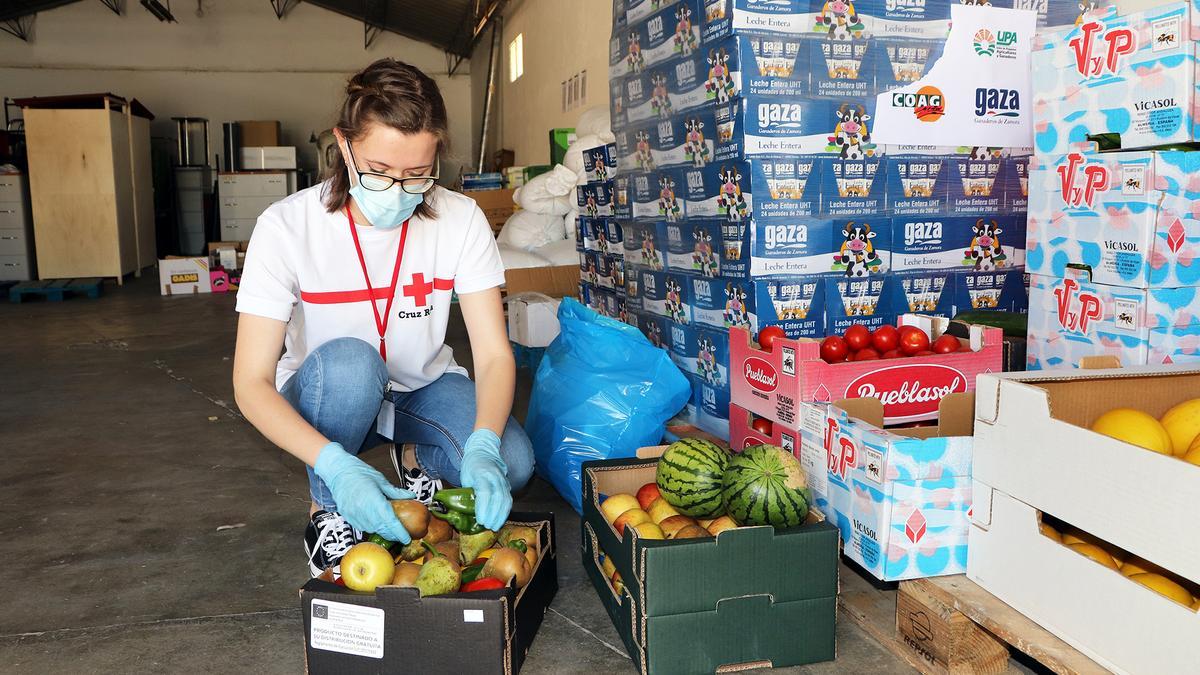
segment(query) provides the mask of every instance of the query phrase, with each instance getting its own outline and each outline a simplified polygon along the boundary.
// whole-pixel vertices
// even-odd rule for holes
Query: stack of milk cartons
[[[1200,195],[1200,154],[1187,145],[1199,141],[1197,54],[1200,43],[1200,3],[1177,2],[1134,13],[1092,12],[1077,26],[1047,35],[1033,59],[1036,158],[1029,179],[1028,268],[1031,275],[1027,366],[1031,369],[1077,367],[1086,356],[1116,355],[1125,366],[1200,360],[1200,215],[1195,204]]]
[[[600,314],[623,321],[627,320],[625,268],[622,225],[613,217],[615,210],[613,184],[613,176],[616,170],[616,149],[613,143],[583,150],[586,183],[576,187],[576,197],[579,210],[576,232],[576,246],[580,259],[580,301]]]

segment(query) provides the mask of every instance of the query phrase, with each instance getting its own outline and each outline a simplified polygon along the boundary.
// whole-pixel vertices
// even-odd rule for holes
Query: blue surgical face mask
[[[417,207],[422,203],[424,195],[404,192],[398,183],[383,191],[367,190],[359,183],[350,188],[349,193],[355,200],[361,212],[373,226],[382,230],[390,230],[396,228],[411,217]]]

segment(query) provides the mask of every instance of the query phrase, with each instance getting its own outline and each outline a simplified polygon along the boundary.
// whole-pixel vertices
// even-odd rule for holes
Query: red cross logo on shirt
[[[414,298],[415,307],[426,307],[428,296],[432,294],[434,290],[453,290],[453,279],[440,279],[435,277],[430,281],[426,281],[423,273],[412,274],[411,284],[402,286],[402,295]]]

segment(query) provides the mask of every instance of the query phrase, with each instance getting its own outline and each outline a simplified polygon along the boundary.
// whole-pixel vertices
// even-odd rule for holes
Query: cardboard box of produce
[[[279,121],[237,121],[241,134],[241,144],[245,147],[279,146],[282,137],[281,130],[281,125]]]
[[[580,271],[579,265],[564,265],[547,267],[521,268],[506,270],[504,291],[507,295],[527,292],[536,292],[557,298],[574,295],[579,291]]]
[[[381,585],[374,593],[356,592],[323,580],[312,579],[299,591],[304,625],[307,671],[311,673],[368,673],[393,672],[452,673],[498,673],[507,675],[518,672],[558,587],[553,513],[513,513],[508,522],[538,528],[541,538],[538,564],[528,584],[522,589],[505,588],[422,598],[416,589]]]
[[[828,402],[842,398],[875,397],[883,401],[886,424],[895,424],[936,419],[939,401],[948,394],[973,390],[977,374],[1000,371],[1003,333],[999,328],[976,326],[971,328],[969,340],[961,341],[960,351],[904,358],[834,363],[828,363],[820,358],[820,341],[777,339],[771,352],[755,347],[748,330],[731,328],[730,349],[730,370],[733,402],[754,413],[791,426],[798,425],[801,402]],[[944,318],[908,314],[901,317],[900,325],[916,325],[925,331],[931,343],[946,331],[949,321]]]
[[[826,466],[827,471],[809,470],[809,484],[818,503],[824,503],[825,516],[839,528],[844,554],[878,579],[889,581],[964,573],[967,562],[968,512],[971,506],[971,437],[974,418],[974,393],[948,394],[939,402],[937,426],[883,429],[883,405],[875,398],[844,399],[827,406],[821,445],[802,443],[801,452],[814,455],[801,460],[804,467]]]
[[[769,526],[726,529],[713,538],[654,540],[642,536],[631,524],[620,535],[601,510],[601,496],[637,493],[646,483],[654,483],[658,458],[664,447],[639,449],[639,458],[588,462],[583,466],[583,547],[585,568],[637,667],[641,673],[706,672],[748,664],[786,666],[834,659],[837,579],[837,531],[814,510],[800,527],[776,530]],[[602,552],[623,583],[617,588],[603,568]]]
[[[729,421],[730,447],[740,449],[761,444],[771,444],[787,450],[800,457],[800,432],[781,423],[775,423],[768,419],[754,414],[735,404],[730,404]]]
[[[466,195],[474,200],[483,212],[488,222],[497,233],[507,220],[518,208],[513,199],[514,189],[498,189],[496,190],[487,190],[471,191]]]

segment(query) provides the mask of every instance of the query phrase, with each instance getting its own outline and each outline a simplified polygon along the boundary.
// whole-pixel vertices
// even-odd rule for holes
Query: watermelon
[[[680,513],[691,517],[704,518],[722,514],[724,507],[722,496],[723,480],[729,457],[728,451],[713,443],[702,439],[682,439],[671,444],[659,460],[656,473],[656,480],[661,496]]]
[[[769,445],[755,445],[730,458],[723,480],[723,495],[729,514],[738,524],[747,526],[770,525],[777,528],[794,527],[803,523],[808,514],[811,498],[807,485],[807,476],[797,459],[790,453],[778,447]]]

